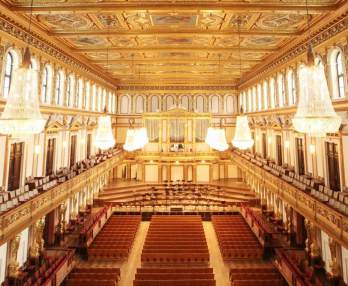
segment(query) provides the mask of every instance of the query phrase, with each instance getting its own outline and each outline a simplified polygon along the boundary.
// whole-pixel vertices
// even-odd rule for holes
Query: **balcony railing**
[[[114,156],[106,160],[76,176],[44,192],[6,212],[0,214],[0,245],[36,221],[54,209],[85,187],[95,182],[104,174],[113,168],[123,157],[123,153],[119,152]]]
[[[262,163],[255,162],[251,162],[251,158],[247,156],[242,157],[242,153],[232,152],[232,160],[246,175],[251,176],[261,184],[265,186],[266,189],[276,195],[299,213],[311,221],[333,238],[339,243],[346,248],[348,248],[348,217],[334,208],[324,202],[319,200],[308,191],[302,190],[298,187],[288,182],[276,174],[262,167]]]

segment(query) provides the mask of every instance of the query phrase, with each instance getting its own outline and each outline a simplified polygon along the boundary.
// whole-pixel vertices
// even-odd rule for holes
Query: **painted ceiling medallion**
[[[49,14],[45,15],[39,15],[38,17],[39,21],[44,23],[53,28],[62,30],[66,29],[75,30],[79,29],[80,30],[84,30],[89,29],[94,27],[95,29],[95,25],[85,16],[72,14]]]
[[[116,15],[110,14],[97,14],[96,16],[103,26],[107,28],[117,28],[121,27],[120,23]]]
[[[257,27],[266,29],[285,28],[287,29],[292,28],[296,28],[305,21],[305,15],[291,14],[268,14],[261,16],[256,25]]]

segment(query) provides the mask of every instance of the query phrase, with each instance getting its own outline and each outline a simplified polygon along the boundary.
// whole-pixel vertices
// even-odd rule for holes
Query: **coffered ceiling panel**
[[[249,71],[285,46],[295,38],[306,32],[307,23],[306,8],[303,0],[259,0],[255,1],[245,0],[223,0],[217,1],[201,0],[197,1],[183,0],[111,0],[36,0],[33,9],[34,23],[46,33],[71,49],[71,53],[83,57],[86,61],[104,69],[106,74],[122,83],[145,82],[154,80],[164,82],[169,81],[191,83],[220,83],[235,84],[244,73]],[[308,0],[309,20],[314,24],[336,9],[345,0]],[[31,11],[30,4],[31,0],[12,0],[9,5],[11,10],[22,15],[28,19]],[[243,64],[239,66],[240,56]]]

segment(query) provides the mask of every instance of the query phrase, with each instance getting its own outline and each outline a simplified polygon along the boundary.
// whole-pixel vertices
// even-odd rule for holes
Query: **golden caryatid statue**
[[[19,264],[17,260],[18,251],[20,242],[20,235],[18,235],[13,239],[11,240],[10,245],[10,254],[8,268],[8,276],[12,278],[16,278],[18,275]]]
[[[330,274],[332,277],[336,277],[340,276],[340,267],[337,260],[337,253],[336,251],[338,243],[333,239],[331,237],[329,240],[329,245],[331,256],[331,261],[329,265],[330,267]]]
[[[316,232],[317,228],[314,224],[307,219],[305,219],[305,227],[307,232],[306,249],[307,253],[309,253],[310,257],[319,257],[320,255],[320,249],[318,245]]]
[[[35,258],[39,257],[41,252],[42,252],[44,244],[43,233],[45,224],[44,219],[45,218],[40,218],[32,227],[32,236],[33,238],[30,249],[30,257]]]

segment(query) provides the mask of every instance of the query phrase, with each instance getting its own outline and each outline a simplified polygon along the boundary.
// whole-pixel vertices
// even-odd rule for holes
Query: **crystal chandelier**
[[[232,144],[233,146],[239,149],[244,150],[248,149],[252,147],[254,143],[254,141],[251,136],[251,132],[249,126],[248,119],[246,115],[238,115],[236,121],[236,126],[234,138],[233,137]]]
[[[99,117],[98,120],[98,124],[95,137],[95,146],[100,149],[103,150],[109,149],[115,145],[115,141],[112,129],[111,117],[105,114],[105,115]],[[105,108],[105,112],[106,114],[106,110]]]
[[[323,65],[319,63],[315,63],[313,50],[310,42],[309,41],[307,55],[307,64],[300,72],[300,86],[299,99],[296,113],[292,121],[295,130],[315,137],[325,137],[326,133],[334,133],[339,130],[341,123],[341,118],[336,113],[333,107],[328,88],[327,82]],[[308,34],[310,27],[308,9],[308,4],[306,0],[307,14],[307,26]]]
[[[236,127],[234,137],[232,141],[232,145],[237,148],[243,150],[244,150],[248,149],[252,147],[254,143],[254,141],[251,136],[251,132],[249,126],[248,119],[246,115],[243,115],[243,110],[241,107],[241,111],[239,116],[237,116],[236,121]],[[240,77],[242,76],[241,69],[241,61],[240,42],[241,44],[240,35],[240,30],[241,20],[239,17],[237,24],[238,24],[239,46],[239,59],[240,73]]]
[[[308,63],[300,72],[300,91],[297,111],[292,121],[296,131],[309,134],[310,136],[319,137],[325,137],[326,133],[334,133],[338,131],[341,124],[341,118],[336,113],[333,107],[329,93],[323,65],[314,63],[314,59],[313,52],[309,49]]]
[[[15,138],[24,138],[33,134],[38,134],[44,129],[46,121],[41,115],[38,94],[38,73],[31,66],[31,58],[29,46],[27,46],[23,55],[23,58],[21,66],[13,72],[12,81],[9,93],[4,110],[0,118],[0,133],[6,135],[10,135]],[[29,35],[30,33],[32,14],[31,12],[29,22]],[[33,2],[31,2],[31,7],[33,6]]]
[[[226,141],[225,130],[221,128],[219,128],[209,127],[207,131],[207,137],[206,135],[205,143],[207,144],[213,149],[220,151],[224,151],[228,149],[228,145]]]
[[[149,142],[146,128],[142,127],[143,128],[132,128],[132,123],[131,121],[131,126],[127,131],[125,143],[123,147],[126,151],[130,152],[134,151],[138,149],[141,149]]]

